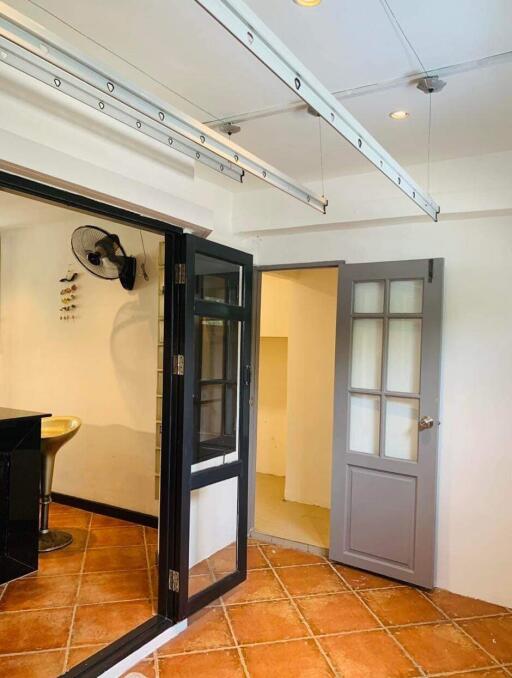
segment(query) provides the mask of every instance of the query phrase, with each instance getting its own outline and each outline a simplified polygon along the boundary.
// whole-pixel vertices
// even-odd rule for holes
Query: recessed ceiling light
[[[399,111],[394,111],[389,114],[390,117],[395,120],[403,120],[409,117],[409,112],[402,110],[397,110]]]
[[[301,6],[306,7],[311,7],[318,6],[321,2],[321,0],[294,0],[295,3]]]

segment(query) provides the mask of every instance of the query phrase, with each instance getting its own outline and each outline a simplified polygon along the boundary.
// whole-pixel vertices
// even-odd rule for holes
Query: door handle
[[[421,431],[429,429],[433,427],[434,425],[434,420],[432,417],[428,416],[424,416],[420,418],[419,423],[419,430]]]

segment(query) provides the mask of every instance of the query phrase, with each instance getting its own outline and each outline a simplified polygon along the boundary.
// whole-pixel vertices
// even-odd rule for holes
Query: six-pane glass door
[[[350,385],[349,406],[349,450],[353,452],[416,462],[418,457],[418,424],[420,400],[422,314],[423,310],[423,280],[377,280],[354,282],[352,294]]]

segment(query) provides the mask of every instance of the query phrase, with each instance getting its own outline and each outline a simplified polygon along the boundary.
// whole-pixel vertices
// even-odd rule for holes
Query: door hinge
[[[169,570],[169,590],[173,592],[178,593],[180,589],[180,581],[179,572],[173,570]]]
[[[175,283],[180,285],[186,283],[186,265],[183,263],[179,263],[175,265]]]
[[[429,259],[428,272],[428,283],[432,283],[434,276],[434,259]]]
[[[174,375],[183,376],[184,374],[184,356],[182,355],[173,355],[173,369],[172,371]]]

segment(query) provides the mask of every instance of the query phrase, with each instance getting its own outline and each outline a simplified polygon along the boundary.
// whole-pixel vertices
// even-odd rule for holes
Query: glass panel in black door
[[[197,298],[209,301],[213,301],[233,305],[240,305],[242,288],[241,276],[243,267],[235,263],[230,262],[199,253],[195,255],[195,294]]]
[[[196,374],[196,391],[194,395],[195,437],[193,463],[193,471],[200,470],[196,465],[216,457],[224,457],[223,463],[234,461],[237,457],[237,422],[240,367],[239,363],[240,351],[240,322],[210,317],[195,316]]]
[[[183,415],[183,473],[181,486],[179,551],[179,618],[186,617],[219,597],[244,580],[246,576],[247,542],[247,484],[251,331],[252,259],[250,255],[192,236],[186,236],[186,280],[183,346],[184,362]]]

